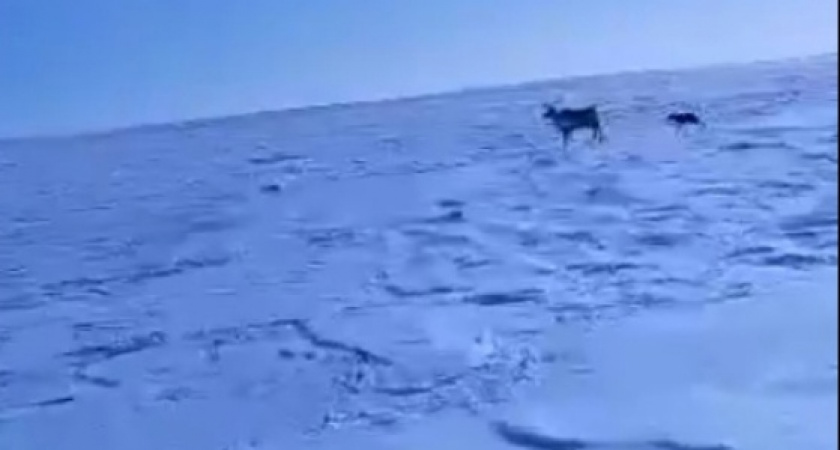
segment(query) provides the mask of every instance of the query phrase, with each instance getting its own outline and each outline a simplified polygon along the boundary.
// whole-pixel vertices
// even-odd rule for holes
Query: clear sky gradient
[[[163,122],[306,105],[383,98],[582,74],[774,58],[836,51],[837,1],[829,0],[0,0],[0,137],[73,133],[142,123]]]

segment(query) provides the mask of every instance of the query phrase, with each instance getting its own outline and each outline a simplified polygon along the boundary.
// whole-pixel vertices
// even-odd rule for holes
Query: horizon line
[[[506,83],[483,84],[422,93],[352,100],[294,105],[272,109],[253,110],[220,115],[211,115],[165,121],[152,121],[83,130],[72,132],[61,132],[31,135],[9,136],[0,136],[0,145],[17,144],[38,141],[48,141],[87,138],[102,138],[118,134],[124,134],[166,128],[196,126],[204,126],[215,123],[252,118],[257,116],[290,114],[318,110],[339,109],[382,104],[413,102],[435,98],[498,90],[511,89],[551,83],[578,81],[597,78],[658,73],[677,73],[739,67],[761,64],[782,64],[805,60],[838,57],[838,51],[825,51],[794,56],[763,58],[753,60],[692,64],[677,66],[584,73]]]

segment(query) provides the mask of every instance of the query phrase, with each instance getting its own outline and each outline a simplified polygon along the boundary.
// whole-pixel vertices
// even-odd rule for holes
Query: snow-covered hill
[[[837,281],[837,59],[829,57],[682,72],[615,75],[379,103],[318,108],[127,130],[100,135],[0,143],[0,448],[17,450],[466,449],[828,449],[837,447]],[[554,99],[602,105],[608,142],[594,147],[581,140],[562,154],[555,134],[539,117],[541,101]],[[678,136],[662,122],[668,111],[689,107],[703,113],[709,128]]]

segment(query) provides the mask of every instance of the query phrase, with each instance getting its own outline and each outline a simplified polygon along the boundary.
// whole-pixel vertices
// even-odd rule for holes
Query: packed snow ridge
[[[837,445],[837,60],[835,56],[688,71],[602,76],[388,102],[271,113],[75,137],[0,142],[0,448],[19,450],[241,450],[352,449],[751,450],[834,449]],[[594,144],[579,135],[563,152],[559,134],[541,116],[541,103],[559,99],[567,106],[597,104],[607,140]],[[694,110],[707,124],[678,133],[665,122],[668,113]]]

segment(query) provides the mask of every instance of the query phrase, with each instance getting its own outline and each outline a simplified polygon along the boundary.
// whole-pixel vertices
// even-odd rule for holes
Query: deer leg
[[[604,136],[603,132],[600,126],[596,126],[592,129],[593,132],[592,137],[593,141],[600,142],[598,143],[603,143],[605,139]]]

